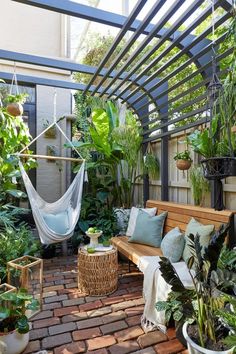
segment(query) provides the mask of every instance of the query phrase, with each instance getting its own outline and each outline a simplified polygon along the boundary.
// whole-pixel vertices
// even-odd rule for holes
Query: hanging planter
[[[8,103],[6,109],[9,115],[16,117],[18,116],[22,116],[24,111],[23,106],[24,102],[25,102],[28,95],[27,94],[23,94],[11,95],[12,94],[8,95],[7,100]]]
[[[209,180],[217,180],[225,178],[231,176],[236,176],[236,158],[232,157],[214,157],[210,158],[201,160],[201,162],[203,169],[204,177]]]
[[[178,153],[174,156],[174,160],[176,161],[176,167],[180,170],[185,171],[183,170],[187,170],[191,167],[192,161],[192,160],[190,156],[190,151],[188,150],[184,150],[186,151]]]

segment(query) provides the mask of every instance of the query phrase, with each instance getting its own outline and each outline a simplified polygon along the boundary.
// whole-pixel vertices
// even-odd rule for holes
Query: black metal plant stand
[[[214,158],[205,159],[201,161],[203,169],[204,177],[209,180],[214,182],[212,186],[213,198],[213,206],[216,210],[220,211],[225,209],[223,198],[223,185],[221,180],[227,177],[236,176],[236,158],[232,157],[212,157]]]

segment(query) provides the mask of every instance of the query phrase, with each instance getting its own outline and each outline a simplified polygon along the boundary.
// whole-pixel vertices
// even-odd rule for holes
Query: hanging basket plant
[[[178,153],[174,156],[174,160],[176,161],[176,167],[180,170],[184,171],[185,170],[189,170],[190,166],[191,168],[192,161],[189,150],[185,150],[185,151]]]
[[[23,105],[25,102],[28,95],[27,94],[23,94],[11,95],[11,94],[7,96],[7,105],[6,109],[9,115],[16,117],[18,116],[22,116],[24,111],[23,106]]]
[[[232,12],[232,18],[231,23],[228,29],[228,38],[233,44],[233,54],[231,64],[227,75],[222,84],[217,76],[217,65],[215,55],[213,56],[212,67],[212,79],[208,87],[208,99],[210,114],[210,125],[202,131],[196,131],[189,137],[189,141],[195,151],[205,158],[201,162],[203,167],[205,179],[214,180],[219,180],[231,176],[236,176],[236,90],[236,15],[235,8],[233,5]],[[214,46],[213,48],[212,48],[215,53]]]

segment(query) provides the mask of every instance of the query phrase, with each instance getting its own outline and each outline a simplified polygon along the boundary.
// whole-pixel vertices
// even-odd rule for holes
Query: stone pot
[[[216,351],[207,349],[200,346],[193,341],[189,336],[187,332],[188,324],[189,326],[188,322],[185,322],[183,326],[183,335],[186,340],[189,353],[190,354],[233,354],[234,350],[234,348],[222,351]]]
[[[184,160],[180,159],[176,161],[176,167],[180,170],[188,170],[191,166],[191,161],[189,160]]]
[[[89,247],[94,248],[98,247],[99,243],[98,245],[98,239],[102,234],[103,233],[101,230],[100,232],[94,233],[92,233],[86,232],[86,235],[90,238],[90,242],[88,246]]]
[[[16,330],[13,331],[6,334],[0,333],[0,353],[3,354],[18,354],[22,353],[28,344],[29,342],[29,332],[27,333],[22,334],[20,333]]]

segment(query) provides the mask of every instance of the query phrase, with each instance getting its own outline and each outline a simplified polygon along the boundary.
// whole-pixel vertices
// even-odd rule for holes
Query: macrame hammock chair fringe
[[[43,200],[39,195],[32,184],[21,162],[19,162],[21,173],[29,199],[33,215],[38,231],[41,242],[46,245],[58,242],[61,242],[70,238],[73,234],[75,227],[80,215],[84,175],[85,165],[85,161],[83,161],[81,166],[72,183],[63,196],[55,202],[49,203]]]

